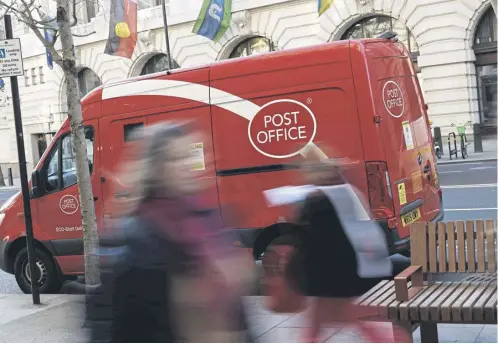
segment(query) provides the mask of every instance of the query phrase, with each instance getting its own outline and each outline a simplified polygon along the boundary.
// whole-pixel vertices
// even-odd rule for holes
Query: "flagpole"
[[[170,48],[169,39],[168,25],[167,18],[166,4],[166,0],[161,0],[162,5],[163,19],[165,34],[166,49],[168,65],[168,70],[171,70],[172,65],[171,60]]]

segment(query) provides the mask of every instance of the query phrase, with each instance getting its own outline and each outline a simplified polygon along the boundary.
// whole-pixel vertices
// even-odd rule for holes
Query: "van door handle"
[[[119,193],[115,193],[114,196],[117,199],[126,199],[130,197],[130,193],[126,192],[117,192]]]
[[[92,198],[94,199],[92,200],[96,201],[100,198],[96,196]]]

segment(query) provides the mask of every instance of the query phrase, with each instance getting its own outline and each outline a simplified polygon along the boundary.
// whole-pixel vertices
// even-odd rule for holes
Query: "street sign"
[[[0,41],[0,78],[21,76],[24,75],[23,63],[21,50],[21,46],[20,39],[8,39]]]

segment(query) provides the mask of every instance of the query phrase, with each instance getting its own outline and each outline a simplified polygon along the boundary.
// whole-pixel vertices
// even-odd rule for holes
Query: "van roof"
[[[285,56],[289,57],[297,53],[301,54],[314,53],[320,54],[327,50],[348,49],[354,44],[363,48],[365,44],[384,42],[382,43],[394,42],[386,39],[372,38],[374,39],[345,40],[335,41],[311,46],[295,48],[254,55],[233,59],[229,59],[218,61],[203,65],[193,67],[179,68],[173,70],[138,76],[102,85],[94,89],[81,99],[81,104],[85,105],[101,101],[104,88],[113,87],[120,85],[134,82],[139,80],[150,79],[172,76],[186,72],[199,70],[208,68],[238,65],[250,61],[254,63],[260,63],[264,65],[269,59],[273,59]]]

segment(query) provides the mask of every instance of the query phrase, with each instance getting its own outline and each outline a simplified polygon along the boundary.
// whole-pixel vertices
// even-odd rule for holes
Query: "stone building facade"
[[[451,123],[471,121],[496,130],[496,66],[496,17],[489,0],[335,0],[331,8],[322,17],[317,17],[317,0],[232,0],[232,23],[222,39],[216,44],[203,37],[190,33],[203,0],[165,0],[167,4],[171,53],[175,67],[190,67],[224,59],[264,52],[318,44],[347,38],[374,37],[389,28],[397,31],[400,39],[407,45],[417,66],[419,78],[433,124],[449,131]],[[137,46],[132,59],[117,58],[103,54],[108,32],[109,0],[83,0],[78,7],[79,24],[74,31],[86,37],[75,37],[77,59],[80,67],[80,91],[83,95],[96,86],[143,74],[164,70],[166,66],[165,37],[160,0],[140,0],[138,25],[139,33]],[[44,48],[22,23],[16,23],[15,35],[21,38],[23,51],[25,75],[20,81],[22,109],[28,170],[36,164],[50,139],[65,119],[66,112],[63,74],[57,66],[48,70]],[[13,167],[15,175],[17,170],[17,157],[10,89],[6,80],[6,86],[0,94],[0,165],[5,173],[6,167]],[[53,1],[40,0],[47,10],[54,12]]]

